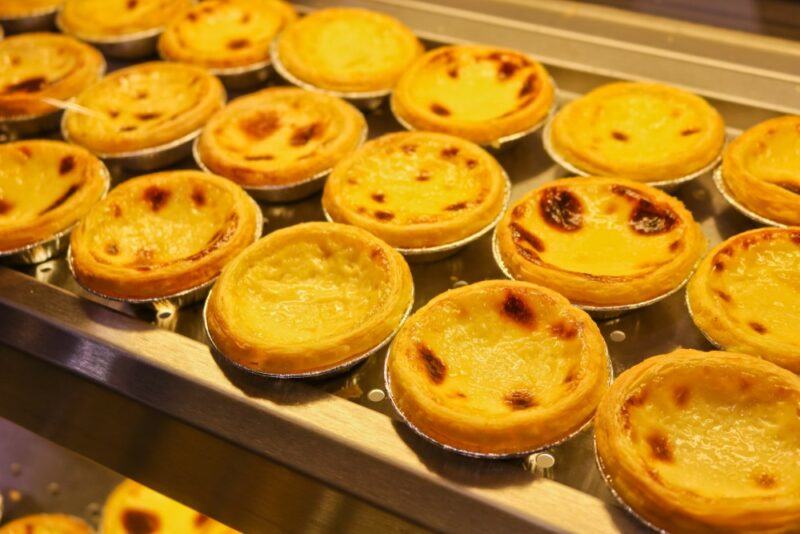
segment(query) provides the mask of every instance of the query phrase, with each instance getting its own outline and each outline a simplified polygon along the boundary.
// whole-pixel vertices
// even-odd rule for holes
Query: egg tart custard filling
[[[42,115],[58,111],[59,109],[41,100],[47,98],[67,101],[101,78],[105,69],[105,62],[102,55],[97,50],[70,37],[52,33],[37,32],[12,36],[0,41],[0,121]]]
[[[202,164],[213,172],[226,177],[245,187],[287,186],[311,179],[328,170],[358,146],[366,133],[366,121],[359,111],[339,98],[295,88],[275,87],[238,98],[212,117],[199,138],[197,151]]]
[[[596,449],[603,472],[614,491],[634,512],[657,528],[674,533],[721,532],[794,532],[800,521],[800,378],[788,371],[759,358],[728,352],[708,352],[680,349],[672,353],[646,359],[619,376],[601,402],[595,418]]]
[[[438,443],[468,454],[487,455],[512,455],[530,452],[563,440],[582,428],[592,417],[601,396],[608,386],[610,369],[605,344],[599,330],[586,313],[570,305],[564,297],[550,290],[524,282],[506,281],[484,281],[440,294],[411,316],[398,333],[390,349],[386,367],[387,382],[393,402],[406,421],[420,433]]]
[[[400,325],[413,299],[413,283],[408,265],[399,253],[366,231],[354,227],[332,223],[304,223],[273,232],[249,248],[232,262],[215,285],[207,303],[206,320],[211,339],[222,354],[238,365],[259,373],[282,376],[317,374],[352,363],[385,341]]]
[[[705,250],[706,240],[699,226],[680,201],[661,191],[641,183],[617,178],[586,177],[554,180],[530,192],[510,208],[496,228],[496,250],[503,267],[513,278],[537,283],[558,291],[576,304],[597,307],[631,305],[648,301],[675,290],[686,281]]]
[[[70,141],[79,144],[100,155],[122,154],[161,146],[180,139],[199,130],[224,103],[225,91],[220,81],[200,67],[168,62],[148,62],[116,71],[81,93],[75,103],[91,110],[90,114],[66,111],[62,128]]]
[[[170,21],[159,40],[158,46],[160,54],[166,59],[218,69],[242,67],[269,61],[269,50],[272,40],[289,22],[295,20],[297,16],[292,6],[280,0],[208,0],[194,5]]]
[[[114,188],[104,200],[96,204],[71,235],[70,257],[71,265],[78,282],[87,289],[107,297],[132,300],[165,298],[199,286],[214,279],[231,259],[253,242],[260,233],[260,209],[238,185],[219,177],[196,171],[171,171],[142,176],[129,180]]]
[[[800,225],[800,116],[784,116],[765,121],[747,130],[730,144],[723,157],[722,178],[726,187],[735,199],[746,208],[755,213],[778,223],[786,225]]]
[[[171,20],[193,4],[193,0],[65,0],[58,16],[58,25],[65,32],[90,41],[105,41],[149,31],[158,32]]]
[[[701,97],[677,88],[655,83],[620,82],[604,85],[565,105],[554,117],[550,130],[550,141],[554,150],[571,165],[588,174],[615,176],[646,182],[666,182],[679,179],[706,168],[718,158],[725,142],[724,124],[721,115]]]
[[[48,239],[67,230],[88,212],[92,206],[102,198],[109,184],[108,172],[100,161],[83,148],[56,141],[32,140],[0,144],[0,254],[22,248]]]
[[[687,297],[694,322],[713,342],[729,350],[762,357],[796,373],[800,373],[800,307],[800,228],[768,228],[749,231],[732,237],[714,248],[703,260],[688,286]]]
[[[404,132],[385,135],[369,142],[337,165],[328,180],[322,200],[324,208],[333,220],[352,224],[368,230],[393,246],[404,248],[426,248],[453,243],[488,228],[500,216],[508,197],[510,186],[504,170],[491,155],[477,145],[449,135],[425,132]]]
[[[452,134],[480,144],[493,144],[510,135],[523,133],[541,124],[547,116],[554,102],[554,86],[545,68],[533,58],[514,50],[470,45],[443,46],[430,51],[418,60],[405,72],[392,96],[392,109],[399,120],[415,130],[426,130]]]
[[[390,90],[400,76],[423,51],[422,45],[410,29],[393,17],[377,12],[353,8],[330,8],[316,11],[289,25],[279,37],[276,50],[283,66],[290,74],[301,82],[323,90],[348,93],[380,92]]]

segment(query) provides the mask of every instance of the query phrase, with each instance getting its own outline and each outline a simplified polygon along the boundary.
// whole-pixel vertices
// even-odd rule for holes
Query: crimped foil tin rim
[[[756,213],[747,208],[736,199],[728,188],[724,181],[722,165],[719,165],[714,171],[712,175],[712,179],[717,189],[726,201],[733,207],[743,215],[758,223],[768,226],[787,229],[788,225],[778,222]]]
[[[386,97],[392,92],[392,88],[372,91],[354,92],[338,91],[317,86],[302,80],[298,78],[288,71],[281,61],[278,51],[278,42],[281,36],[277,36],[272,42],[270,46],[270,54],[271,64],[281,77],[293,85],[307,90],[325,94],[347,100],[366,100],[381,99]]]
[[[620,506],[629,514],[641,523],[647,528],[659,534],[669,534],[667,530],[658,528],[640,515],[630,506],[624,501],[613,486],[610,477],[607,473],[597,450],[596,433],[593,437],[593,446],[595,462],[602,479],[609,491]]]
[[[18,255],[24,254],[37,247],[45,247],[54,245],[57,241],[69,235],[80,222],[79,220],[64,229],[46,238],[30,244],[10,250],[0,251],[0,259],[4,259]],[[98,202],[106,197],[110,189],[111,179],[110,172],[104,163],[100,161],[101,174],[104,180],[104,188]]]
[[[488,224],[472,234],[453,242],[431,247],[408,248],[398,247],[393,247],[402,255],[408,257],[423,257],[428,255],[432,256],[438,254],[457,250],[479,239],[492,230],[502,219],[509,205],[510,201],[512,186],[513,185],[505,169],[501,169],[505,179],[506,187],[505,198],[502,206],[497,216]],[[341,222],[333,219],[323,205],[322,207],[323,215],[328,222]]]
[[[129,298],[106,295],[93,289],[87,287],[80,282],[76,276],[73,261],[71,243],[66,254],[67,263],[70,273],[80,287],[87,292],[95,296],[109,301],[125,303],[133,305],[141,305],[163,303],[163,302],[174,303],[178,302],[183,299],[190,298],[201,294],[212,286],[220,275],[218,274],[210,279],[197,285],[169,295],[145,298]],[[260,207],[253,199],[248,196],[248,200],[253,204],[256,211],[256,230],[253,242],[257,241],[262,235],[264,220]]]
[[[688,283],[699,264],[699,259],[692,267],[687,276],[675,287],[662,294],[647,300],[625,305],[600,306],[588,305],[573,303],[573,305],[585,311],[590,314],[609,314],[608,318],[630,311],[632,311],[655,304],[677,293]],[[506,278],[513,280],[517,280],[508,269],[501,256],[499,248],[499,243],[497,235],[497,228],[495,228],[492,238],[492,250],[493,256],[498,267]]]
[[[119,44],[126,44],[138,41],[142,41],[156,37],[164,31],[167,26],[161,26],[124,34],[111,36],[90,36],[67,30],[63,25],[61,18],[62,8],[58,8],[54,11],[57,12],[55,22],[57,29],[63,33],[69,35],[92,45],[97,45],[101,46]]]
[[[543,140],[543,147],[550,158],[561,167],[577,176],[592,176],[592,173],[582,170],[566,160],[555,148],[552,143],[552,124],[556,115],[554,113],[545,124],[542,136]],[[718,154],[705,166],[695,171],[677,178],[655,181],[639,181],[643,184],[662,189],[671,189],[697,178],[713,169],[718,165],[722,158],[724,148],[724,144]]]
[[[520,452],[508,453],[483,453],[462,449],[441,442],[426,434],[409,420],[396,403],[391,385],[389,370],[389,362],[393,348],[392,344],[387,354],[384,364],[384,379],[387,396],[393,408],[403,421],[413,432],[424,440],[447,451],[473,458],[493,460],[499,460],[521,458],[547,450],[567,442],[591,426],[594,419],[594,414],[576,429],[565,436],[555,441],[536,448]],[[604,341],[604,349],[608,370],[608,382],[609,386],[613,383],[614,377],[613,364],[607,346]]]
[[[271,373],[253,369],[231,359],[221,351],[214,341],[209,328],[207,318],[207,310],[213,289],[211,290],[203,306],[202,314],[204,329],[212,349],[225,358],[225,360],[239,370],[256,376],[279,379],[294,379],[315,378],[342,373],[356,366],[384,348],[394,337],[408,318],[414,305],[415,290],[412,283],[412,289],[410,302],[403,314],[397,326],[382,340],[377,345],[361,354],[339,363],[329,368],[297,373]]]
[[[51,15],[55,14],[60,11],[59,6],[52,6],[54,7],[45,8],[21,15],[17,16],[0,16],[0,23],[11,21],[15,22],[27,19]]]
[[[538,122],[532,126],[524,130],[505,135],[492,142],[486,143],[479,143],[478,145],[485,149],[492,150],[497,150],[508,144],[534,134],[547,125],[555,114],[557,109],[557,99],[555,96],[558,92],[558,88],[554,80],[550,77],[551,84],[553,88],[554,94],[554,99],[547,114]],[[393,98],[389,98],[389,104],[390,112],[396,121],[407,131],[429,131],[427,130],[420,130],[416,128],[398,114],[396,111]]]
[[[700,327],[695,319],[694,312],[692,308],[688,291],[687,291],[684,298],[688,313],[693,323],[707,341],[716,348],[721,350],[725,350],[725,347],[713,339],[704,329]]]
[[[285,185],[241,186],[245,191],[255,193],[274,193],[288,192],[309,185],[310,183],[324,179],[333,171],[335,165],[300,181]],[[192,155],[195,162],[200,169],[211,174],[218,175],[205,165],[199,152],[199,143],[201,135],[197,135],[192,142]],[[364,144],[368,136],[368,126],[365,120],[363,129],[358,142],[353,150],[356,150]]]
[[[213,75],[221,77],[237,76],[252,73],[270,67],[272,64],[271,59],[268,57],[264,59],[244,65],[225,67],[215,67],[198,64],[195,65],[204,68]],[[167,57],[159,48],[158,56],[162,61],[173,62],[179,62],[181,61]]]

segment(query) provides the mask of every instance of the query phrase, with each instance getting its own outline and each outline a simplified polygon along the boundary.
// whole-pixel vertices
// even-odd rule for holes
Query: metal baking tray
[[[431,446],[401,424],[385,396],[383,373],[384,350],[350,372],[337,377],[289,384],[243,376],[212,356],[202,326],[200,305],[183,308],[164,321],[145,309],[95,303],[70,276],[62,257],[34,267],[0,272],[0,342],[48,361],[67,380],[86,379],[151,410],[140,431],[183,423],[196,429],[196,440],[212,440],[221,460],[235,464],[242,455],[253,454],[421,525],[438,530],[514,530],[628,532],[643,528],[618,506],[595,466],[590,428],[547,452],[556,460],[545,476],[528,471],[524,460],[494,461],[464,458]],[[675,84],[706,96],[726,118],[729,138],[753,124],[782,112],[800,112],[800,44],[719,30],[574,3],[543,0],[438,0],[432,3],[396,0],[360,0],[341,3],[384,11],[405,21],[429,44],[475,41],[521,49],[543,61],[558,85],[560,101],[571,99],[601,84],[620,79],[650,79]],[[654,305],[598,324],[606,339],[616,375],[644,358],[680,347],[712,348],[688,318],[681,291]],[[105,446],[115,442],[114,427],[90,428],[61,413],[58,425],[41,423],[54,417],[43,408],[40,418],[17,415],[0,393],[0,415],[25,422],[37,420],[36,430],[132,476],[145,474],[155,487],[187,497],[198,508],[215,509],[217,496],[184,473],[176,477],[174,464],[158,458],[164,443],[132,458],[108,455],[100,446],[74,436],[76,426],[102,439]],[[443,291],[461,284],[504,277],[493,260],[490,233],[445,260],[411,266],[416,288],[415,309]],[[695,215],[712,245],[755,224],[730,206],[706,175],[673,191]],[[512,202],[534,187],[566,174],[544,152],[539,134],[496,154],[512,181]],[[324,220],[319,194],[295,203],[263,206],[265,233],[303,221]],[[258,531],[260,503],[250,498],[229,501],[216,516],[235,527]],[[401,129],[385,105],[368,115],[370,137]],[[238,470],[226,480],[233,485],[252,482],[259,470]],[[188,452],[183,464],[194,459],[200,472],[212,468],[201,454]],[[324,0],[303,0],[301,8],[325,7]],[[190,159],[179,166],[194,168]]]

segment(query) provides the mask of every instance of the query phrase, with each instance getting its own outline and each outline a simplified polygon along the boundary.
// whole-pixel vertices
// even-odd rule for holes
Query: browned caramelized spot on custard
[[[451,113],[449,109],[442,105],[438,103],[432,103],[430,106],[430,110],[434,113],[440,116],[449,116]]]
[[[533,395],[527,390],[516,390],[508,393],[504,396],[504,401],[512,410],[521,410],[537,406],[538,404]]]
[[[417,346],[417,352],[423,363],[428,376],[434,384],[441,384],[445,380],[447,369],[443,361],[437,357],[433,351],[424,343],[419,343]]]
[[[512,236],[512,240],[518,245],[524,243],[528,245],[538,252],[542,252],[545,250],[545,246],[542,240],[530,232],[520,225],[514,222],[513,221],[510,225]]]
[[[441,157],[448,159],[455,157],[460,151],[458,147],[449,147],[442,149],[440,153]]]
[[[669,246],[669,250],[673,252],[675,252],[680,248],[681,244],[681,240],[679,240],[672,242]]]
[[[753,479],[757,485],[765,489],[769,489],[775,487],[777,484],[777,479],[775,475],[768,473],[758,473],[753,475]]]
[[[160,521],[157,516],[147,511],[129,508],[123,511],[121,519],[123,527],[128,534],[149,534],[158,531],[160,527]]]
[[[30,158],[32,154],[30,147],[29,147],[25,145],[21,145],[23,146],[18,146],[18,148],[19,152],[23,154],[26,158]]]
[[[203,514],[197,513],[194,519],[194,524],[196,527],[200,527],[204,524],[208,522],[209,518]]]
[[[0,215],[3,215],[9,212],[13,208],[13,204],[11,202],[4,199],[0,198]]]
[[[690,127],[692,128],[687,128],[681,131],[680,134],[685,137],[690,136],[697,133],[701,131],[702,130],[698,127]]]
[[[290,144],[293,146],[303,146],[305,145],[314,138],[322,134],[323,128],[321,123],[316,122],[305,126],[295,128],[290,139]]]
[[[241,18],[240,21],[241,24],[246,24],[250,22],[251,18],[251,14],[249,13],[244,13]]]
[[[447,211],[459,211],[467,208],[467,203],[462,201],[463,202],[459,202],[446,206],[445,209]]]
[[[767,328],[762,324],[754,321],[752,321],[747,324],[754,330],[754,331],[760,334],[764,334],[767,332]]]
[[[123,132],[128,132],[135,131],[137,128],[137,126],[133,125],[127,125],[129,126],[124,126],[120,128],[120,131]]]
[[[109,208],[113,217],[117,218],[121,217],[122,213],[121,207],[117,204],[110,204]]]
[[[472,158],[468,158],[466,161],[466,165],[468,169],[473,169],[478,165],[478,161]]]
[[[800,232],[796,232],[791,234],[790,237],[793,243],[800,245]]]
[[[38,76],[36,77],[28,78],[19,82],[6,86],[4,93],[22,92],[27,93],[31,93],[41,91],[44,86],[47,82],[46,78],[42,76]]]
[[[450,66],[447,70],[447,72],[448,76],[454,79],[458,79],[459,75],[459,71],[457,66],[453,65],[455,66]]]
[[[630,217],[629,223],[632,229],[636,232],[643,235],[651,235],[664,233],[672,230],[678,222],[678,217],[667,205],[655,204],[645,199],[641,199],[637,203]]]
[[[559,338],[566,340],[574,339],[577,335],[579,330],[578,325],[571,321],[560,320],[557,322],[553,323],[550,327],[551,334]]]
[[[227,48],[231,50],[238,50],[247,47],[250,43],[249,39],[243,38],[239,38],[231,40],[227,43]]]
[[[619,141],[626,142],[629,140],[629,136],[626,134],[622,132],[618,131],[614,130],[616,131],[612,131],[612,137],[617,140]]]
[[[518,98],[523,98],[533,93],[536,84],[537,78],[537,74],[530,74],[525,80],[520,88],[518,94]]]
[[[721,290],[715,290],[715,292],[719,298],[720,298],[724,301],[729,303],[733,301],[731,295]]]
[[[533,311],[525,301],[523,296],[511,290],[507,290],[502,305],[502,313],[517,323],[532,328],[535,326],[535,315]]]
[[[689,401],[690,395],[690,391],[688,386],[683,385],[679,385],[673,389],[673,397],[675,404],[679,407],[685,407]]]
[[[120,113],[118,110],[112,109],[107,111],[108,115],[112,118],[116,118],[118,117]]]
[[[141,100],[145,99],[149,97],[149,92],[146,90],[139,90],[136,95],[137,100]]]
[[[42,214],[55,209],[63,204],[71,197],[80,189],[80,184],[72,184],[64,193],[57,198],[49,205],[39,213]]]
[[[109,255],[115,256],[119,254],[119,250],[117,244],[113,242],[110,242],[106,244],[104,248],[105,252]]]
[[[171,196],[171,192],[168,190],[155,185],[153,185],[146,188],[143,194],[144,201],[148,203],[152,211],[157,212],[165,205]]]
[[[143,121],[146,121],[155,119],[161,116],[161,114],[156,112],[146,112],[142,113],[137,113],[135,116],[139,119]]]
[[[516,63],[511,61],[502,61],[498,66],[497,73],[498,79],[502,80],[506,80],[510,78],[518,71],[521,66]]]
[[[800,195],[800,184],[787,182],[777,182],[774,184],[790,192],[795,194]]]
[[[384,203],[385,201],[385,194],[381,193],[373,193],[372,192],[371,197],[375,202],[380,203]]]
[[[374,248],[370,253],[370,257],[373,262],[379,265],[385,265],[389,262],[385,252],[382,248]]]
[[[427,171],[422,171],[415,179],[416,181],[423,182],[429,181],[431,178]]]
[[[18,66],[21,62],[21,58],[17,56],[11,56],[11,60],[10,58],[11,64],[13,66]]]
[[[192,191],[191,195],[191,199],[195,206],[200,207],[205,205],[207,200],[206,201],[206,196],[204,191],[200,186],[195,186]]]
[[[243,158],[247,161],[269,161],[274,160],[274,156],[271,154],[261,154],[259,155],[252,155],[246,156]]]
[[[131,10],[137,7],[138,3],[138,0],[127,0],[127,1],[126,5],[127,9]]]
[[[61,158],[59,165],[59,174],[64,175],[70,172],[74,169],[76,164],[74,155],[69,155]]]
[[[411,154],[416,152],[417,146],[418,145],[412,144],[407,144],[400,145],[400,149],[406,154]]]
[[[186,16],[187,19],[192,22],[196,22],[198,18],[197,14],[193,12],[189,12]]]
[[[245,133],[249,137],[256,139],[262,139],[267,137],[276,131],[280,124],[279,116],[274,112],[259,112],[253,115],[240,120],[238,124],[239,129]]]
[[[566,189],[557,187],[551,187],[544,191],[539,202],[540,211],[541,215],[546,222],[557,229],[568,232],[579,230],[583,224],[583,207],[581,202],[578,197]]]
[[[379,210],[378,210],[374,212],[374,216],[378,219],[384,221],[389,221],[393,219],[394,219],[395,215],[391,212]]]
[[[720,260],[718,260],[713,263],[712,267],[715,272],[720,272],[724,270],[725,268],[725,264]]]
[[[524,204],[520,204],[516,206],[515,206],[512,211],[512,218],[517,219],[524,217],[524,216],[526,212],[526,205]]]
[[[669,463],[674,462],[674,457],[672,449],[668,439],[666,435],[659,431],[655,431],[646,437],[646,441],[650,448],[653,457],[658,460]]]

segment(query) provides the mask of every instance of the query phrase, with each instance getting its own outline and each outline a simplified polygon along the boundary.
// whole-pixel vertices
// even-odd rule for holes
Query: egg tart
[[[746,131],[729,145],[723,157],[722,178],[727,189],[737,202],[756,214],[781,224],[790,225],[800,225],[800,116],[784,116],[762,122]]]
[[[94,206],[76,228],[71,237],[70,258],[73,271],[79,283],[89,290],[107,297],[134,300],[156,299],[173,295],[199,286],[215,278],[226,263],[254,241],[256,235],[260,235],[260,210],[241,188],[226,179],[196,171],[173,171],[147,175],[129,180],[114,188],[104,200]]]
[[[47,98],[69,100],[102,77],[105,67],[103,56],[95,49],[70,37],[52,33],[28,33],[10,37],[0,42],[0,121],[38,116],[55,112],[59,109],[41,100]]]
[[[317,11],[289,25],[277,40],[277,51],[281,65],[295,79],[314,88],[338,92],[357,93],[387,91],[393,87],[400,76],[423,51],[422,45],[409,28],[393,17],[368,10],[351,8],[331,8]]]
[[[158,32],[171,20],[193,4],[193,0],[65,0],[58,17],[58,24],[64,32],[88,41],[104,41],[146,32]]]
[[[684,283],[705,250],[706,240],[699,226],[680,201],[650,186],[621,178],[586,177],[554,180],[529,193],[512,206],[498,225],[496,231],[496,246],[501,266],[514,278],[544,285],[559,292],[576,304],[593,307],[620,306],[643,303],[676,290]]]
[[[16,19],[26,17],[35,16],[56,11],[65,0],[3,0],[0,4],[0,20],[5,19]]]
[[[569,103],[558,112],[552,122],[549,139],[553,150],[569,164],[588,174],[611,175],[646,182],[669,182],[689,176],[708,167],[717,160],[725,140],[724,122],[719,113],[701,97],[673,87],[652,83],[621,82],[604,85]]]
[[[366,122],[360,112],[339,98],[289,87],[274,87],[238,98],[212,117],[198,140],[197,153],[200,163],[215,173],[228,178],[246,187],[287,186],[313,178],[330,169],[333,165],[359,145],[366,132]]]
[[[281,0],[208,0],[191,7],[170,21],[159,40],[158,46],[160,53],[165,59],[198,65],[214,69],[225,69],[248,66],[269,61],[269,49],[272,41],[285,25],[297,18],[294,8]]]
[[[37,514],[25,516],[9,522],[0,527],[0,534],[91,534],[94,532],[87,523],[78,517],[62,514]]]
[[[729,352],[705,352],[681,349],[669,354],[649,358],[620,375],[598,407],[595,423],[596,448],[601,466],[611,487],[626,505],[655,527],[673,533],[752,532],[795,533],[800,522],[800,377],[761,359]]]
[[[392,108],[399,120],[414,129],[435,131],[456,135],[480,144],[493,144],[506,137],[526,132],[542,123],[554,103],[554,87],[549,75],[543,66],[532,58],[518,51],[491,47],[459,45],[443,47],[430,51],[418,60],[404,73],[392,95]]]
[[[426,248],[455,242],[489,228],[503,210],[509,190],[508,180],[504,171],[494,158],[475,144],[449,135],[425,132],[405,132],[386,135],[369,142],[337,165],[328,180],[322,200],[325,210],[333,220],[362,227],[394,246],[404,248]]]
[[[800,333],[797,326],[800,322],[800,228],[754,230],[734,236],[716,247],[704,258],[688,287],[687,298],[695,323],[714,343],[726,349],[762,357],[796,373],[800,373]]]
[[[215,112],[223,106],[225,92],[219,80],[200,67],[168,62],[150,62],[118,70],[77,96],[76,103],[91,110],[91,114],[66,111],[63,128],[70,141],[77,143],[100,155],[116,155],[160,146],[183,138],[199,130]]]
[[[236,364],[259,373],[280,376],[297,376],[318,374],[353,363],[386,341],[401,323],[413,300],[413,283],[409,268],[399,253],[366,231],[350,226],[331,223],[304,223],[273,232],[246,250],[227,267],[214,287],[207,303],[206,318],[209,335],[220,352]]]
[[[609,381],[610,366],[604,341],[598,328],[586,313],[570,305],[564,297],[552,291],[526,282],[506,281],[486,281],[448,291],[436,297],[410,317],[398,333],[390,349],[386,367],[387,381],[394,404],[403,417],[419,432],[438,443],[462,452],[478,455],[511,455],[530,452],[563,440],[579,430],[589,421]]]
[[[102,534],[133,534],[137,533],[164,534],[173,533],[178,534],[236,534],[234,530],[190,508],[132,480],[126,480],[115,488],[109,496],[103,508],[101,526]]]
[[[41,242],[67,230],[88,212],[93,205],[100,200],[108,187],[109,177],[104,165],[86,150],[76,146],[56,141],[34,140],[0,144],[0,255]]]

